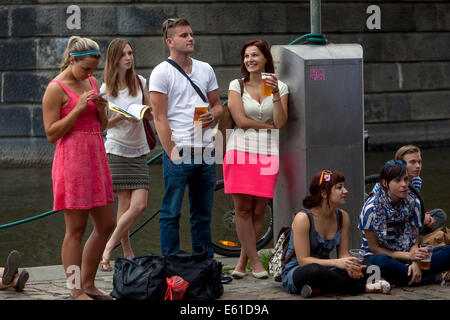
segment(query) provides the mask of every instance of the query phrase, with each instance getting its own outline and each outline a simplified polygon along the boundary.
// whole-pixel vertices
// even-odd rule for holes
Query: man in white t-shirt
[[[195,127],[193,121],[195,106],[205,103],[186,76],[169,63],[165,61],[156,66],[151,74],[149,83],[150,97],[154,115],[155,126],[164,151],[163,158],[163,171],[165,190],[161,208],[160,225],[160,238],[162,254],[170,254],[179,251],[179,225],[180,213],[186,185],[189,189],[191,237],[193,252],[198,252],[200,246],[208,249],[208,256],[213,257],[211,242],[210,224],[216,176],[211,129],[208,127],[222,116],[222,107],[218,93],[218,86],[215,74],[212,67],[208,64],[189,57],[194,51],[194,42],[193,33],[189,23],[186,19],[169,19],[163,22],[163,34],[170,53],[170,58],[179,65],[200,90],[208,102],[209,106],[209,111],[201,116],[202,127]]]

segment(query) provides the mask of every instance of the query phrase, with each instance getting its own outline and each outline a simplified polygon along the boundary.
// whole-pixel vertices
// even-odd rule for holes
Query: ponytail
[[[84,38],[77,36],[72,36],[69,40],[65,51],[63,55],[62,61],[59,66],[61,71],[65,70],[70,64],[70,53],[76,53],[94,50],[100,50],[99,45],[94,41],[88,38]],[[96,59],[100,59],[101,55],[100,53],[94,53],[90,54],[81,56],[74,56],[75,61],[81,61],[87,57],[91,57]]]

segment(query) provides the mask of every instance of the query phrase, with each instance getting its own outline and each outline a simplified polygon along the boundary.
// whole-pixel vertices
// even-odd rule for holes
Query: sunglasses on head
[[[165,20],[163,26],[164,24],[164,37],[167,38],[167,35],[169,27],[169,23],[173,23],[178,19],[174,18],[167,18],[169,19]]]
[[[390,167],[396,167],[397,165],[406,166],[407,164],[408,163],[404,160],[390,160],[388,161],[387,161],[384,167],[386,169]]]
[[[330,170],[322,170],[320,177],[319,184],[320,185],[321,185],[323,181],[331,181],[331,175],[334,173]]]

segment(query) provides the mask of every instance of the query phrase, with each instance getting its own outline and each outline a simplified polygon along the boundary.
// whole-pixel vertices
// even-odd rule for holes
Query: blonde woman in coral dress
[[[98,92],[97,82],[91,75],[97,67],[101,56],[98,44],[90,39],[73,36],[69,40],[61,67],[61,72],[49,83],[43,98],[43,118],[46,135],[51,143],[57,143],[55,151],[52,170],[54,210],[64,210],[66,230],[61,252],[63,265],[65,270],[72,297],[76,299],[112,299],[95,287],[94,280],[100,260],[108,238],[114,227],[114,199],[111,176],[104,146],[102,132],[106,128],[107,120],[105,111],[106,101],[101,98],[94,97]],[[89,215],[93,224],[93,230],[83,248],[82,241],[86,228]]]

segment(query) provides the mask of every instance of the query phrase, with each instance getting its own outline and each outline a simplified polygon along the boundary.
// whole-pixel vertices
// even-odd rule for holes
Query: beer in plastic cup
[[[427,248],[427,251],[428,255],[425,259],[418,261],[418,266],[419,264],[420,269],[424,270],[428,270],[430,269],[431,261],[433,250],[433,246],[429,244],[421,244],[420,247],[423,248]]]
[[[349,252],[352,257],[355,257],[359,259],[359,264],[361,265],[364,259],[364,251],[360,249],[350,249]],[[355,273],[354,276],[363,276],[362,269],[362,265],[361,268],[359,271],[353,273]]]
[[[272,95],[272,92],[273,88],[266,85],[264,79],[271,77],[271,76],[275,74],[271,73],[261,73],[261,77],[263,81],[262,82],[262,94],[266,96],[268,96]]]
[[[208,104],[203,104],[195,107],[194,116],[194,117],[193,121],[195,126],[197,126],[201,127],[202,125],[202,121],[200,120],[199,119],[201,115],[207,113],[208,111]]]

